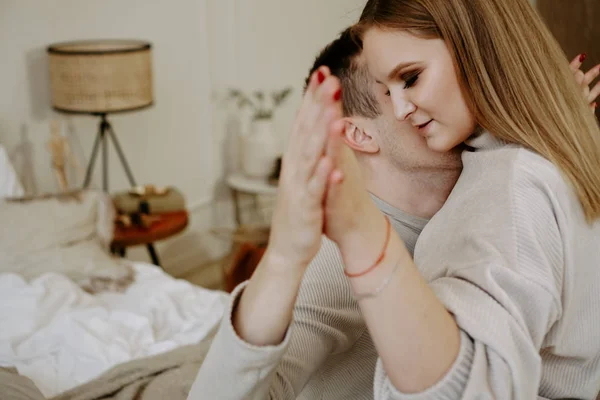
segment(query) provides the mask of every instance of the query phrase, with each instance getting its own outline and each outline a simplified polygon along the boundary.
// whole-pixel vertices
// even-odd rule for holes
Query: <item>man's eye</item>
[[[384,95],[389,97],[390,95],[390,91],[388,90],[384,93],[386,94]]]

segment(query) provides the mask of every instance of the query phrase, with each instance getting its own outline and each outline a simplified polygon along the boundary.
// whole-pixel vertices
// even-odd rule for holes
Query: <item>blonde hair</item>
[[[581,203],[586,219],[591,223],[600,217],[600,128],[571,72],[565,55],[528,0],[368,0],[355,31],[358,36],[371,27],[406,31],[422,38],[440,38],[445,41],[452,56],[462,90],[479,126],[506,142],[519,144],[536,152],[556,165],[573,187]]]

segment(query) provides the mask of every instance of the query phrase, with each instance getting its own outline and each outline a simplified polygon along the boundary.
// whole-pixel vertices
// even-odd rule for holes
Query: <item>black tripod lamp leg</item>
[[[83,188],[87,188],[89,186],[91,178],[93,171],[95,161],[99,148],[100,140],[104,140],[104,136],[102,124],[101,124],[95,140],[93,148],[90,159],[86,171],[85,180],[84,178]]]
[[[103,144],[102,142],[103,148],[103,190],[104,192],[108,192],[109,181],[108,180],[108,141],[106,137],[106,132],[107,128],[105,124],[104,126],[103,135]]]
[[[161,264],[156,251],[152,243],[150,243],[146,245],[151,258],[153,264],[158,266],[162,268]]]
[[[118,141],[116,135],[113,130],[111,125],[109,124],[107,129],[112,139],[116,149],[119,157],[124,168],[131,186],[133,187],[136,186],[136,183],[127,161]]]

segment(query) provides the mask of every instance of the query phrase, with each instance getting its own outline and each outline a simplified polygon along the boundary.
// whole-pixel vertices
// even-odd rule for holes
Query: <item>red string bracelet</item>
[[[367,269],[361,272],[357,273],[349,273],[344,268],[344,274],[349,278],[353,278],[360,277],[367,274],[376,268],[381,262],[385,256],[387,247],[388,247],[390,237],[391,225],[389,220],[387,216],[385,217],[386,223],[386,237],[383,249],[374,264]]]

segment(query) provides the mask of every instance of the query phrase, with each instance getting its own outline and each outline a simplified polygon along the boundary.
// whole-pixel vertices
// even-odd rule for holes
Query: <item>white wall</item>
[[[224,106],[222,96],[231,86],[246,89],[273,89],[291,85],[295,88],[294,96],[276,113],[276,127],[284,143],[300,98],[300,93],[305,76],[318,50],[358,17],[365,0],[186,0],[149,2],[140,0],[65,0],[43,1],[0,0],[0,143],[7,148],[22,176],[29,191],[40,193],[55,190],[49,155],[45,148],[51,118],[59,118],[83,169],[87,164],[98,122],[92,117],[56,115],[50,108],[45,47],[50,43],[68,40],[98,38],[142,38],[153,43],[155,106],[148,110],[110,117],[138,183],[150,183],[175,186],[184,191],[192,218],[190,227],[184,235],[160,244],[159,251],[165,264],[186,268],[222,254],[227,245],[205,233],[213,226],[232,225],[232,213],[227,191],[222,182],[226,170],[236,166],[233,134],[238,132],[237,112]],[[113,150],[110,155],[110,189],[115,190],[127,189],[127,180]],[[23,149],[32,149],[33,165],[28,175],[22,168]],[[132,258],[148,259],[144,251],[133,251]],[[101,185],[98,163],[93,184]],[[84,178],[80,172],[78,186]]]
[[[210,84],[208,76],[207,39],[202,21],[206,11],[204,1],[192,0],[180,0],[176,2],[159,2],[106,0],[101,2],[68,0],[45,2],[5,1],[0,2],[0,50],[3,58],[0,77],[0,140],[10,149],[15,147],[21,138],[21,132],[25,130],[34,145],[35,157],[36,188],[39,193],[56,189],[49,167],[50,159],[43,145],[48,136],[49,118],[59,118],[65,122],[72,122],[72,129],[76,135],[74,146],[85,166],[97,128],[97,120],[92,117],[69,117],[51,112],[49,100],[45,47],[50,43],[66,40],[96,38],[140,38],[149,40],[154,46],[155,106],[149,110],[110,117],[138,181],[177,185],[195,202],[210,196],[211,178],[213,161],[209,153],[198,156],[199,149],[211,142],[210,127]],[[111,189],[121,189],[128,186],[115,153],[111,153]],[[101,184],[99,177],[100,165],[96,165],[96,183]],[[201,180],[190,171],[202,171],[204,175]]]

